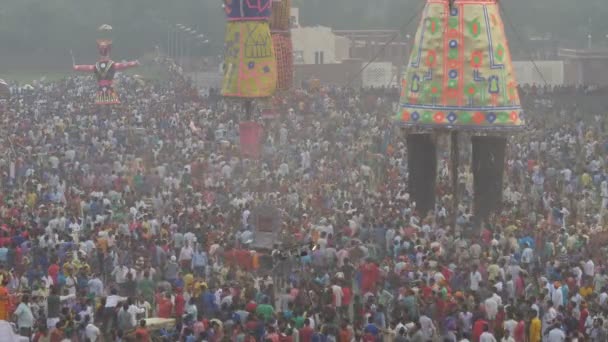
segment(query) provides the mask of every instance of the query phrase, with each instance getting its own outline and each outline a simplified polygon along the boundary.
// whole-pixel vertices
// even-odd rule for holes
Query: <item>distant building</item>
[[[592,49],[562,49],[559,50],[559,55],[565,64],[565,77],[567,84],[582,85],[582,84],[604,86],[608,85],[608,49],[600,49],[596,48]]]
[[[349,57],[350,42],[347,38],[338,36],[334,33],[331,28],[319,26],[313,27],[300,27],[292,28],[292,38],[294,49],[294,64],[333,64],[340,63]]]
[[[397,84],[401,67],[409,54],[408,44],[405,37],[401,37],[398,31],[392,30],[334,30],[328,27],[318,26],[303,26],[300,20],[298,8],[291,8],[292,36],[296,74],[296,83],[314,78],[328,84],[343,84],[347,82],[353,83],[352,77],[358,78],[354,83],[366,86],[387,86]],[[373,60],[373,61],[364,72],[360,72],[362,66]]]

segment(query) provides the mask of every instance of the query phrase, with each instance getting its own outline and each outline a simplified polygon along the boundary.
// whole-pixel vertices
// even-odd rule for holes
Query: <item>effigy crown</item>
[[[224,0],[224,9],[229,21],[241,21],[264,20],[268,20],[271,15],[272,0]]]

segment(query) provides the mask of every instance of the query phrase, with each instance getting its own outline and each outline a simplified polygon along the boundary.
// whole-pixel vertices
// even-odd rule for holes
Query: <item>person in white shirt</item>
[[[498,308],[502,305],[502,301],[500,297],[496,294],[493,294],[493,296],[485,300],[484,304],[486,312],[487,315],[490,320],[494,320],[498,312]]]
[[[246,206],[246,207],[242,214],[242,223],[243,227],[246,227],[248,224],[248,220],[251,213],[248,206]]]
[[[459,321],[459,325],[461,326],[464,333],[466,333],[470,334],[472,330],[472,321],[473,315],[470,311],[466,310],[468,311],[463,311],[459,313],[458,317]]]
[[[595,268],[593,260],[590,257],[587,262],[584,265],[584,272],[585,276],[592,277],[594,277],[595,273]]]
[[[560,286],[556,288],[552,295],[552,297],[553,307],[557,309],[558,307],[563,305],[563,291],[561,285]]]
[[[505,332],[505,335],[508,337],[514,338],[515,334],[515,330],[517,326],[518,322],[516,321],[511,317],[508,320],[503,323],[503,327]]]
[[[523,251],[521,257],[522,263],[527,265],[533,262],[533,259],[534,255],[533,250],[530,246],[529,243],[526,243],[526,246]]]
[[[487,324],[485,325],[484,326],[484,332],[480,335],[479,342],[497,342],[497,341],[493,335],[489,332],[489,328]]]
[[[547,330],[551,325],[557,317],[557,312],[553,307],[553,303],[549,300],[548,303],[549,307],[544,314],[542,320],[542,330],[543,332]],[[539,312],[538,309],[537,312]]]
[[[419,318],[419,324],[420,322],[422,332],[424,336],[427,340],[431,340],[435,334],[436,330],[436,326],[435,328],[433,321],[428,317],[429,316],[423,315]]]
[[[342,306],[343,291],[341,287],[337,285],[332,285],[331,288],[335,302],[335,307],[337,308],[341,308]]]
[[[91,342],[95,342],[100,338],[101,334],[101,333],[100,329],[91,322],[90,323],[91,320],[89,316],[85,316],[85,322],[89,322],[88,323],[85,328],[85,334],[87,339]]]
[[[182,266],[182,268],[187,268],[191,267],[191,263],[193,256],[194,251],[190,243],[186,241],[186,245],[182,247],[179,256],[179,261]]]
[[[128,300],[128,304],[129,306],[127,310],[128,312],[131,316],[131,326],[136,328],[137,324],[137,315],[146,313],[146,309],[138,306],[134,304],[130,298]]]
[[[32,329],[34,325],[34,317],[29,305],[29,295],[22,295],[21,302],[13,314],[17,319],[17,327],[18,325],[20,335],[29,337],[32,333]]]
[[[129,268],[124,265],[120,265],[115,267],[111,274],[111,275],[115,277],[115,281],[117,285],[121,285],[125,283],[127,279],[127,273],[129,272]]]
[[[604,307],[606,303],[608,298],[608,293],[604,291],[599,296],[599,302],[600,306]]]
[[[471,291],[476,292],[479,290],[479,283],[483,280],[481,274],[477,269],[476,267],[473,267],[470,273],[470,286],[469,286]]]
[[[152,307],[150,303],[140,294],[137,299],[135,303],[135,304],[140,310],[136,315],[137,322],[138,321],[150,317],[150,314],[152,310]]]
[[[115,312],[117,307],[119,303],[128,299],[127,297],[122,297],[117,294],[117,289],[112,289],[110,295],[106,299],[106,303],[104,309],[104,326],[108,326],[109,321],[111,320],[114,327],[116,316]]]
[[[558,327],[560,326],[554,326],[549,332],[547,339],[547,342],[562,342],[566,341],[566,336],[564,332]]]

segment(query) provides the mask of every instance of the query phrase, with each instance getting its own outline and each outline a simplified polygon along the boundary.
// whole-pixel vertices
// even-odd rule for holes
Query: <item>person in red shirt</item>
[[[342,300],[342,305],[341,309],[344,316],[342,317],[347,317],[346,315],[348,314],[348,310],[350,306],[352,298],[352,293],[351,288],[345,285],[342,288],[343,295]]]
[[[578,328],[579,332],[584,333],[585,333],[585,324],[587,319],[589,315],[589,311],[588,311],[586,302],[583,302],[581,305],[581,309],[580,313],[579,324]]]
[[[156,297],[157,303],[157,316],[160,318],[171,318],[171,316],[173,309],[173,305],[169,293],[166,293],[164,297],[162,294],[158,293]]]
[[[526,331],[526,325],[521,314],[520,316],[518,317],[519,321],[515,329],[514,336],[515,341],[518,342],[523,342],[525,341]]]
[[[177,288],[176,290],[175,303],[175,316],[177,317],[182,317],[185,311],[185,300],[183,294],[183,292],[181,288]]]
[[[427,284],[423,284],[421,288],[421,290],[422,298],[425,300],[429,300],[432,298],[433,294],[433,290],[434,282],[435,284],[434,278],[430,278],[428,286]]]
[[[342,323],[341,328],[339,334],[339,342],[350,342],[352,339],[352,334],[348,326],[348,322],[346,321]]]
[[[280,342],[280,338],[274,327],[270,326],[267,329],[266,341],[273,342]]]
[[[61,322],[57,322],[56,326],[55,327],[51,332],[49,337],[49,341],[52,342],[59,342],[63,341],[64,337],[64,333],[62,329],[61,330],[62,325]]]
[[[251,301],[246,305],[245,310],[250,313],[251,313],[255,312],[257,308],[257,304],[253,301]]]
[[[53,261],[53,263],[49,266],[48,270],[48,274],[52,279],[54,284],[58,284],[58,276],[60,269],[60,268],[57,264],[57,262],[56,257]]]
[[[378,267],[374,262],[369,261],[361,266],[362,282],[361,289],[363,293],[371,292],[375,289],[377,281],[379,280],[380,272]]]
[[[149,333],[146,328],[146,321],[141,319],[139,327],[135,330],[135,335],[138,342],[151,342]]]
[[[488,322],[483,319],[479,319],[474,323],[473,327],[472,336],[473,337],[472,341],[477,342],[475,341],[479,341],[481,335],[484,331],[485,328],[488,327]]]
[[[307,317],[304,322],[304,327],[302,327],[299,331],[299,342],[311,342],[314,331],[310,326],[310,321]]]

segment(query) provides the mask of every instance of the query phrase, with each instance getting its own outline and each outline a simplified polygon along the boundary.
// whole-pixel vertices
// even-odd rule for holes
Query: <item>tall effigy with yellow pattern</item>
[[[396,122],[409,126],[502,130],[520,129],[524,124],[524,119],[515,80],[509,47],[500,13],[497,0],[453,0],[429,0],[423,12],[421,22],[416,34],[406,72],[402,80],[402,88],[400,108],[395,118]]]
[[[448,145],[451,152],[450,172],[453,212],[457,210],[459,192],[457,179],[460,166],[460,151],[458,145],[463,136],[460,132],[467,132],[471,139],[472,151],[470,164],[474,177],[474,215],[482,220],[501,210],[503,175],[508,134],[522,129],[526,121],[521,106],[508,43],[497,0],[427,0],[418,29],[413,42],[411,54],[401,84],[402,89],[399,108],[392,121],[406,129],[408,150],[409,191],[423,217],[435,208],[435,194],[439,183],[444,181],[437,171],[439,156],[444,156]]]
[[[272,0],[224,0],[224,7],[227,17],[227,24],[225,38],[225,52],[223,70],[222,95],[228,97],[244,98],[249,99],[271,97],[275,91],[277,83],[277,64],[269,26],[269,19],[271,14]]]

